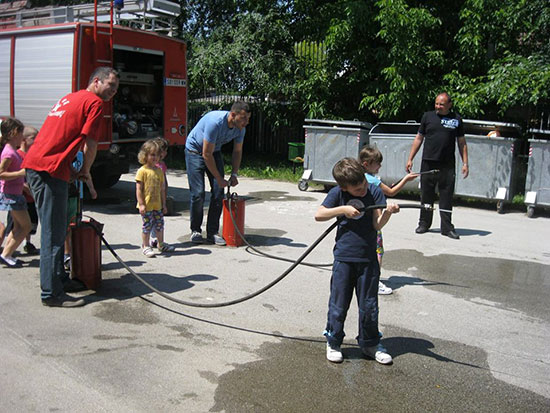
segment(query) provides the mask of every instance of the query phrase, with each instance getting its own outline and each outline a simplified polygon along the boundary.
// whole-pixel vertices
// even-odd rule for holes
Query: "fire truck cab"
[[[12,22],[0,13],[0,116],[10,116],[18,118],[26,125],[40,128],[52,106],[64,95],[86,87],[92,71],[99,66],[111,66],[119,71],[120,83],[118,92],[111,102],[105,103],[104,116],[98,152],[92,171],[96,186],[103,187],[114,185],[122,173],[128,172],[130,163],[135,161],[140,145],[146,140],[158,136],[163,137],[173,144],[184,144],[187,132],[187,93],[186,44],[180,40],[148,30],[144,30],[113,24],[111,5],[111,20],[106,23],[99,23],[97,16],[91,21],[75,21],[59,23],[53,18],[43,20],[16,18]],[[73,12],[65,15],[65,20],[76,19]]]

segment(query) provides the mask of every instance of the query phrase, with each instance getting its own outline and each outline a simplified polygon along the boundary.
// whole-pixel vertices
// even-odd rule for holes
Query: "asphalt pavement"
[[[405,209],[393,216],[384,229],[385,253],[381,277],[395,292],[379,298],[381,339],[395,361],[387,367],[363,357],[354,339],[357,333],[357,307],[354,301],[347,316],[343,364],[330,364],[325,358],[324,331],[331,270],[317,266],[300,266],[263,294],[236,305],[219,308],[199,308],[181,305],[160,296],[134,278],[104,246],[102,250],[102,286],[96,291],[79,292],[89,303],[73,310],[41,306],[37,257],[20,255],[24,268],[0,270],[0,411],[5,412],[315,412],[323,411],[460,412],[550,412],[550,221],[548,217],[528,218],[525,213],[456,207],[453,218],[460,241],[441,236],[437,215],[430,233],[415,235],[419,210]],[[140,248],[141,217],[136,213],[134,174],[127,174],[112,189],[101,192],[98,200],[85,202],[84,214],[104,223],[104,236],[126,264],[157,289],[179,300],[210,304],[234,300],[252,293],[274,280],[291,265],[287,262],[266,258],[246,248],[194,245],[189,242],[189,194],[186,176],[182,171],[170,171],[168,180],[176,214],[166,217],[165,239],[177,248],[174,253],[146,259]],[[299,257],[332,223],[316,223],[312,217],[326,194],[320,190],[299,191],[295,184],[242,178],[235,191],[246,200],[245,231],[248,241],[262,252],[293,259]],[[306,258],[309,263],[326,264],[332,262],[333,232]],[[32,239],[39,246],[39,235]]]

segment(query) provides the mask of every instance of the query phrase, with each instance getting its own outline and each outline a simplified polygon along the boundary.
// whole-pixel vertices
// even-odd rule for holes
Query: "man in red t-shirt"
[[[22,165],[26,170],[26,178],[35,200],[41,225],[40,274],[42,303],[47,306],[66,307],[75,307],[84,305],[86,301],[66,295],[66,291],[73,291],[82,285],[77,286],[75,280],[70,280],[64,269],[63,260],[64,243],[66,232],[68,189],[68,183],[71,177],[71,163],[79,149],[84,150],[84,163],[76,178],[82,180],[90,179],[90,168],[94,161],[96,154],[104,101],[108,101],[116,94],[118,87],[118,73],[110,67],[99,67],[92,74],[87,88],[67,95],[58,101],[48,114],[32,146],[27,153]]]

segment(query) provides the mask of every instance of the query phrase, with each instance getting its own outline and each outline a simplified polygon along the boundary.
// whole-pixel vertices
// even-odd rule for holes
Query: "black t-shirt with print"
[[[418,133],[424,136],[424,144],[422,160],[437,161],[444,163],[454,163],[455,157],[455,146],[458,137],[464,136],[462,117],[452,111],[446,115],[438,115],[435,111],[425,112],[422,118]]]

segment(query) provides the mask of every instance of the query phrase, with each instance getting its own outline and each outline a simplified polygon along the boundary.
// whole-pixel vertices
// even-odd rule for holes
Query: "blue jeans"
[[[369,262],[343,262],[335,260],[333,266],[327,323],[325,335],[329,344],[333,347],[341,346],[345,334],[344,324],[353,295],[354,289],[357,297],[359,312],[359,333],[357,337],[358,344],[362,348],[376,346],[380,340],[378,325],[378,285],[380,272],[378,261],[374,259]]]
[[[192,232],[201,232],[201,227],[203,220],[203,213],[205,197],[205,182],[204,177],[206,172],[211,188],[211,195],[207,219],[207,236],[212,236],[218,233],[220,224],[219,223],[223,205],[223,188],[220,188],[214,177],[208,169],[201,154],[193,153],[186,149],[185,154],[187,173],[191,197],[190,202],[190,227]],[[213,152],[213,155],[219,175],[224,175],[224,168],[223,159],[220,151]]]
[[[68,183],[62,180],[54,178],[46,172],[26,169],[26,178],[34,197],[41,226],[40,267],[41,299],[45,299],[59,296],[63,294],[63,284],[69,281],[68,275],[65,271],[63,263],[64,243],[67,231],[66,223],[67,219]]]

